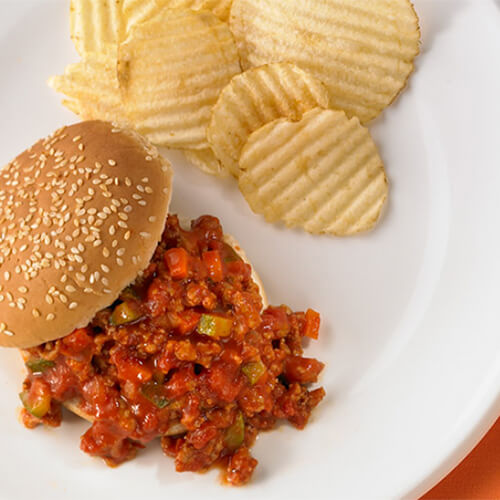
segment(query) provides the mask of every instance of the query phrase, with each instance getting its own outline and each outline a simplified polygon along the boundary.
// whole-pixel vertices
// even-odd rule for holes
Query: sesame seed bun
[[[102,121],[87,121],[63,128],[32,146],[5,167],[0,174],[0,346],[26,348],[65,336],[76,328],[86,326],[98,311],[110,305],[124,288],[147,267],[164,229],[172,188],[172,173],[169,163],[158,154],[157,150],[137,134]]]

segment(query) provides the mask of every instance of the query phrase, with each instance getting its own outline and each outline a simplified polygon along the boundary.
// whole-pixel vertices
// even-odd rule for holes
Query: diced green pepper
[[[168,406],[169,402],[166,397],[164,387],[160,384],[154,381],[150,381],[145,384],[141,387],[141,394],[158,408],[162,409]]]
[[[256,383],[266,371],[266,367],[263,362],[259,359],[258,361],[244,364],[241,368],[242,371],[247,378],[251,385],[257,384]]]
[[[29,393],[29,391],[24,391],[19,394],[22,403],[24,407],[29,413],[38,418],[42,418],[44,416],[49,412],[50,408],[51,400],[50,395],[46,394],[39,395],[33,398]]]
[[[141,312],[137,304],[133,302],[127,301],[123,302],[115,307],[111,315],[110,320],[111,325],[118,326],[130,323],[135,321],[141,318],[142,316]]]
[[[230,319],[215,315],[209,314],[202,314],[197,329],[198,333],[217,338],[230,336],[232,325],[232,320]]]
[[[245,424],[243,416],[241,412],[237,416],[234,423],[227,429],[226,434],[224,440],[225,445],[230,451],[234,451],[241,446],[244,440],[245,432]]]
[[[44,358],[40,358],[38,359],[27,360],[26,365],[34,374],[40,373],[42,373],[46,370],[55,366],[55,364],[53,361],[42,359]]]

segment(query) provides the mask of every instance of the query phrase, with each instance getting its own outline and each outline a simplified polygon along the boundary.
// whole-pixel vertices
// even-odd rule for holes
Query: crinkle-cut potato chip
[[[71,38],[79,54],[83,57],[92,52],[116,54],[117,44],[123,37],[124,33],[124,26],[122,12],[122,0],[71,0],[70,9],[70,28]]]
[[[360,124],[358,118],[348,119],[343,111],[325,110],[318,108],[305,113],[300,121],[292,122],[286,119],[278,119],[264,126],[252,134],[244,148],[240,160],[241,173],[238,186],[254,212],[261,214],[270,222],[281,220],[289,227],[301,227],[310,233],[319,234],[325,233],[340,236],[350,235],[371,229],[377,221],[388,194],[388,185],[382,161],[367,129]]]
[[[329,108],[329,92],[322,83],[307,72],[290,63],[276,63],[251,69],[234,77],[221,93],[211,113],[210,125],[207,130],[207,138],[219,160],[238,178],[239,172],[238,161],[242,149],[250,134],[265,124],[278,118],[284,117],[294,120],[299,119],[305,111],[318,107]]]
[[[87,53],[81,62],[67,66],[63,75],[51,76],[48,81],[48,85],[58,92],[65,94],[69,98],[63,100],[63,104],[82,118],[86,120],[93,119],[99,119],[107,121],[115,121],[122,124],[126,124],[116,70],[116,58],[109,54]]]
[[[326,84],[330,92],[332,108],[344,110],[348,116],[358,116],[363,124],[375,117],[393,101],[404,87],[414,67],[413,62],[419,51],[420,34],[417,16],[410,0],[234,0],[230,17],[230,26],[239,48],[243,69],[273,62],[289,61],[310,72]]]
[[[184,154],[187,160],[205,173],[219,177],[225,177],[229,175],[228,170],[224,168],[211,149],[207,148],[208,149],[196,150],[184,150]]]
[[[123,14],[128,27],[148,20],[152,18],[164,8],[189,9],[196,11],[202,10],[206,10],[210,11],[223,21],[228,21],[232,0],[123,0]]]
[[[234,40],[227,25],[210,12],[204,11],[196,12],[186,9],[166,9],[150,20],[133,26],[126,40],[118,48],[118,77],[128,118],[137,130],[155,144],[174,148],[207,149],[206,129],[210,118],[210,112],[220,92],[233,76],[240,72],[239,58]]]

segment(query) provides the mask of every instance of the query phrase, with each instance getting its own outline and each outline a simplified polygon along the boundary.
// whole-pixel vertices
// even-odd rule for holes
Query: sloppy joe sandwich
[[[324,365],[317,360],[303,357],[302,339],[318,337],[320,318],[316,311],[292,312],[287,306],[268,307],[260,281],[234,238],[224,234],[219,219],[205,214],[185,225],[168,212],[172,185],[172,168],[147,141],[135,133],[101,121],[90,121],[64,127],[24,152],[1,171],[0,194],[0,346],[20,348],[28,371],[21,394],[23,423],[31,429],[41,424],[57,427],[62,422],[62,404],[91,423],[81,439],[80,449],[115,466],[134,457],[146,444],[159,437],[163,451],[174,458],[177,471],[203,471],[215,464],[223,466],[225,481],[236,486],[248,482],[257,463],[249,451],[259,431],[272,429],[281,418],[300,429],[306,425],[312,411],[324,396],[323,388],[311,389]]]

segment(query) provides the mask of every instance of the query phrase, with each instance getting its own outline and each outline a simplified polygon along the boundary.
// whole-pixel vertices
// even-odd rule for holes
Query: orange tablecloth
[[[500,499],[500,419],[498,419],[494,426],[464,461],[457,466],[450,474],[424,496],[421,500],[434,500],[438,499],[455,500],[494,499]]]

